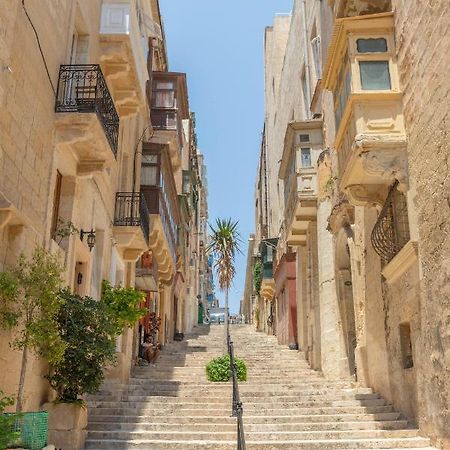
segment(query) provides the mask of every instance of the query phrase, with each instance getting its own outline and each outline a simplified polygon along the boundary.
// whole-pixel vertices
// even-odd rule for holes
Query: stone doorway
[[[353,284],[347,232],[343,228],[338,234],[336,244],[336,283],[338,298],[339,310],[341,321],[342,332],[344,340],[348,363],[349,374],[356,377],[355,351],[357,343],[356,339],[355,316],[355,312],[353,294]]]

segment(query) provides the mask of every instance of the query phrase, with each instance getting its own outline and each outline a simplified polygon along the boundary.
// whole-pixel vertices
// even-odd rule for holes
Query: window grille
[[[398,190],[398,180],[391,187],[385,203],[374,227],[372,231],[371,238],[372,245],[376,252],[381,258],[383,266],[390,262],[409,240],[410,238],[407,207],[406,196]]]

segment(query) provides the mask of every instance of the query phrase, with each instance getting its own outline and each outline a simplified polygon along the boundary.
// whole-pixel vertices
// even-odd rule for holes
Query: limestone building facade
[[[189,108],[186,74],[169,72],[158,0],[79,0],[28,2],[6,1],[1,6],[0,33],[0,269],[15,263],[21,254],[29,255],[37,245],[60,256],[65,272],[65,283],[75,293],[100,299],[102,279],[118,285],[135,287],[146,293],[147,308],[161,317],[162,324],[156,339],[163,344],[172,340],[176,333],[188,333],[196,322],[201,269],[195,261],[199,254],[199,206],[206,194],[202,191],[194,117]],[[118,365],[107,372],[110,380],[126,381],[139,351],[139,346],[150,327],[147,317],[134,329],[125,330],[117,343]],[[25,410],[37,410],[51,395],[45,379],[46,363],[35,357],[28,372]],[[0,373],[0,389],[9,394],[15,394],[20,367],[18,353],[9,349],[10,334],[0,331],[0,366],[8,368]],[[60,226],[73,225],[77,231],[64,236],[59,234]],[[207,217],[205,202],[202,215]]]
[[[448,1],[356,0],[296,0],[290,17],[276,17],[273,26],[266,29],[266,117],[256,187],[255,248],[261,249],[248,262],[248,276],[253,275],[253,286],[245,291],[243,310],[250,311],[252,303],[258,305],[252,318],[259,330],[277,334],[279,342],[302,349],[312,367],[322,371],[329,379],[351,379],[382,394],[441,448],[450,448],[449,426],[450,387],[448,341],[450,308],[448,304],[448,195],[449,187],[447,162],[450,155],[448,113],[449,78],[444,69],[449,62],[448,47],[450,38],[449,5]],[[255,281],[254,266],[262,263],[262,277]]]

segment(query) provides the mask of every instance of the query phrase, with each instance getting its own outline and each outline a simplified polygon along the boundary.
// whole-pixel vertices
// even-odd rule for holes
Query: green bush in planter
[[[214,359],[209,362],[206,367],[206,372],[208,380],[214,382],[225,382],[229,381],[230,377],[230,359],[229,355],[225,355]],[[244,361],[238,358],[235,358],[235,364],[237,375],[238,381],[246,381],[247,377],[247,369]]]
[[[104,379],[104,369],[115,362],[115,352],[116,324],[109,312],[107,305],[103,302],[95,300],[89,297],[81,297],[65,289],[60,293],[66,304],[60,311],[57,318],[60,330],[60,334],[66,346],[63,359],[52,367],[47,379],[57,395],[57,401],[71,403],[80,401],[80,397],[87,393],[92,394],[98,391]]]

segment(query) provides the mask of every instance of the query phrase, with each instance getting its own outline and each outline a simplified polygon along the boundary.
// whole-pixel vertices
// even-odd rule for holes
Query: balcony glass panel
[[[387,52],[387,43],[386,39],[382,38],[373,39],[372,37],[368,39],[357,39],[356,44],[357,42],[357,51],[360,53],[372,53],[383,52],[381,53]]]
[[[391,90],[391,85],[389,69],[389,61],[360,61],[359,63],[361,78],[361,86],[363,90]]]
[[[309,148],[302,148],[301,151],[301,156],[302,168],[308,168],[312,167],[311,153],[311,149]]]
[[[165,90],[161,91],[154,91],[152,99],[152,106],[158,108],[175,108],[175,92],[170,90]]]

